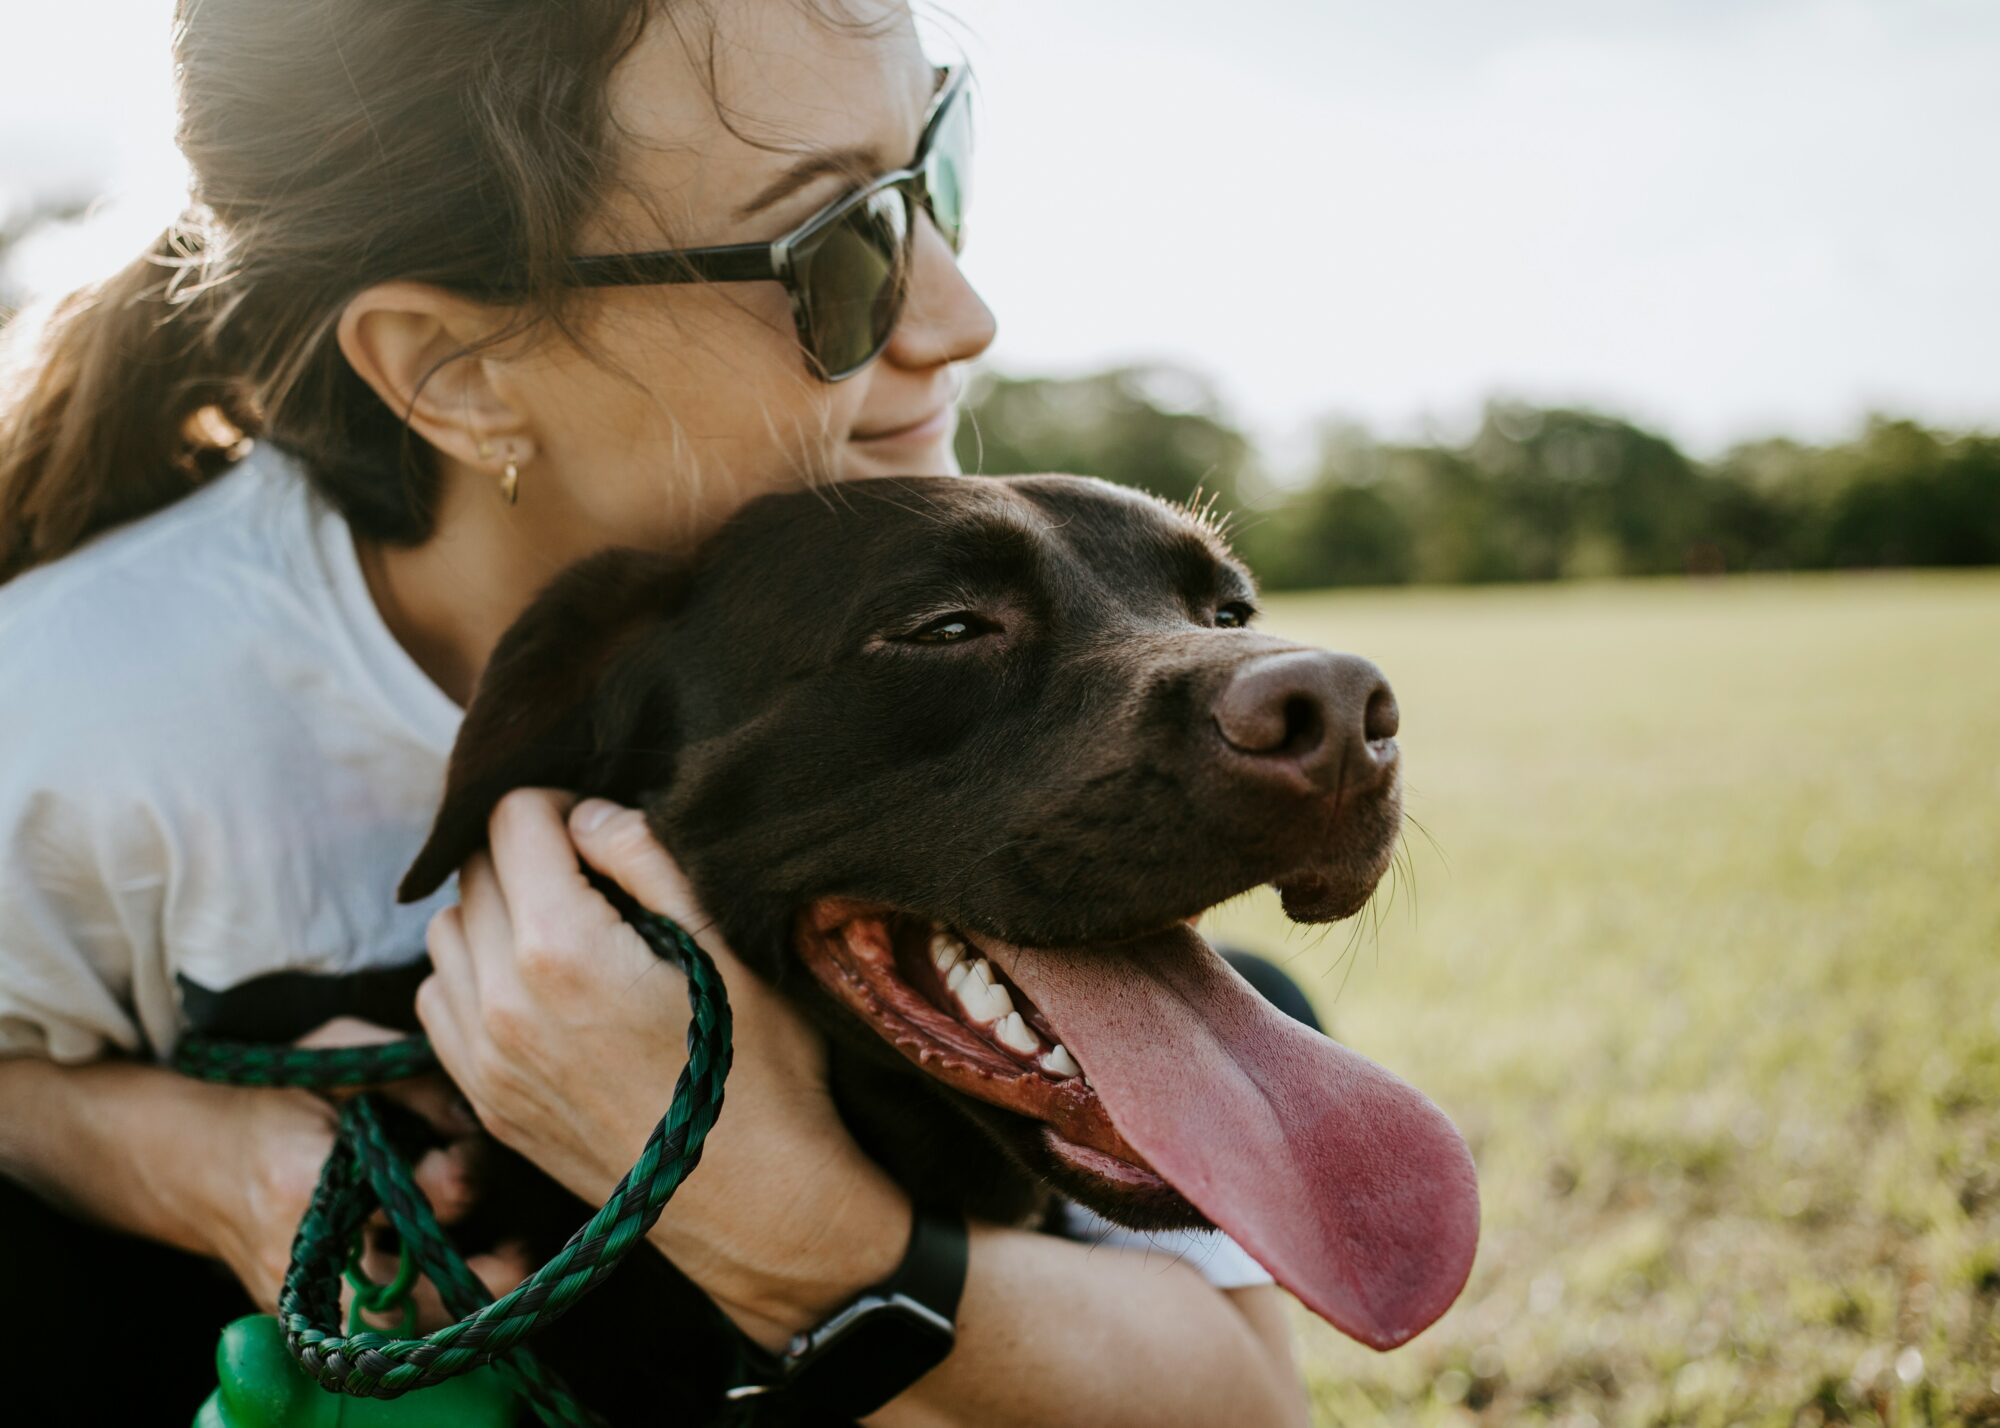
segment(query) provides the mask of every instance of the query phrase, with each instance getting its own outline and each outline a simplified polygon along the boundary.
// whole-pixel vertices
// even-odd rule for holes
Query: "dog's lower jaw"
[[[1014,1176],[1030,1186],[1051,1185],[1119,1222],[1152,1228],[1200,1226],[1207,1221],[1124,1141],[1089,1086],[1087,1068],[1050,1069],[1062,1064],[1047,1047],[1061,1043],[1058,1033],[1024,997],[1017,1010],[1026,1020],[1015,1028],[1038,1050],[1010,1050],[983,1017],[969,1025],[940,1009],[963,1000],[947,990],[923,952],[937,929],[923,918],[845,899],[821,899],[797,916],[797,954],[818,981],[841,1024],[836,1040],[901,1080],[877,1082],[890,1104],[907,1105],[912,1113],[935,1102],[938,1118],[978,1126],[1017,1168]],[[1011,1206],[1022,1202],[1010,1188],[996,1197]],[[988,966],[981,971],[1022,996]],[[919,1153],[914,1161],[934,1167],[935,1157]]]
[[[1112,1157],[1061,1139],[1047,1125],[962,1096],[922,1074],[865,1031],[875,1045],[849,1044],[845,1035],[833,1042],[831,1070],[838,1105],[851,1133],[876,1162],[917,1201],[957,1206],[970,1216],[998,1224],[1027,1228],[1044,1222],[1056,1194],[1077,1202],[1119,1223],[1140,1230],[1210,1228],[1210,1222],[1164,1181],[1149,1173],[1135,1174]]]
[[[948,1090],[897,1058],[884,1062],[877,1049],[847,1045],[843,1037],[831,1047],[830,1070],[836,1104],[856,1141],[916,1202],[954,1206],[970,1216],[994,1224],[1025,1228],[1045,1224],[1057,1195],[1084,1205],[1118,1223],[1139,1230],[1205,1229],[1213,1227],[1185,1198],[1156,1176],[1132,1177],[1109,1156],[1059,1140],[1045,1125],[975,1102]],[[1107,1198],[1107,1184],[1122,1185],[1115,1198]]]
[[[1344,855],[1326,863],[1312,865],[1273,881],[1286,917],[1297,923],[1334,923],[1356,915],[1367,905],[1391,867],[1402,826],[1400,789],[1392,785],[1391,790],[1351,816],[1361,819],[1368,836],[1350,841]]]
[[[1052,1191],[1042,1178],[1022,1165],[992,1128],[962,1110],[962,1099],[916,1071],[863,1030],[873,1046],[829,1027],[829,1078],[836,1106],[855,1141],[915,1202],[956,1207],[969,1216],[995,1224],[1029,1228],[1047,1216]]]

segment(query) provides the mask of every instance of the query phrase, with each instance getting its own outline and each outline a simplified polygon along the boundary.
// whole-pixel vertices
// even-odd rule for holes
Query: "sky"
[[[980,76],[980,144],[967,271],[1001,318],[993,364],[1010,372],[1067,374],[1127,361],[1179,363],[1213,377],[1228,409],[1281,458],[1328,416],[1401,437],[1462,432],[1488,397],[1593,405],[1633,416],[1702,453],[1773,431],[1834,440],[1880,409],[1959,426],[2000,427],[2000,81],[2000,6],[1988,0],[1506,0],[947,0],[926,20],[941,47],[962,49]],[[10,80],[0,91],[0,210],[30,194],[112,194],[88,225],[28,244],[9,276],[33,290],[66,287],[129,260],[179,207],[181,172],[172,148],[166,0],[6,1]]]

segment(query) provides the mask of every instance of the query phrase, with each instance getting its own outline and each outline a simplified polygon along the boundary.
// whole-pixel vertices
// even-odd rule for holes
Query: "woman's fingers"
[[[502,893],[518,950],[530,961],[538,951],[582,945],[616,920],[607,904],[590,887],[581,870],[565,823],[573,797],[547,789],[523,789],[511,792],[498,802],[489,824],[489,847],[493,875]]]
[[[536,1267],[529,1262],[525,1247],[517,1243],[506,1243],[489,1252],[467,1257],[468,1267],[494,1297],[498,1298],[510,1292],[526,1280]]]
[[[458,930],[464,955],[460,964],[467,985],[452,989],[462,997],[468,990],[472,996],[458,1004],[476,1007],[517,992],[520,983],[512,954],[516,935],[507,895],[500,882],[491,856],[483,851],[470,857],[459,873]]]
[[[464,1046],[463,1019],[477,1016],[478,1000],[462,906],[455,903],[432,916],[425,937],[434,972],[418,986],[414,1004],[418,1019],[448,1075],[456,1080]]]
[[[418,1116],[440,1137],[448,1141],[457,1141],[480,1133],[479,1123],[455,1086],[443,1075],[432,1074],[411,1079],[387,1083],[371,1089],[373,1093],[398,1104]]]
[[[577,852],[595,869],[616,882],[641,905],[677,920],[692,931],[709,920],[698,906],[687,878],[652,834],[642,812],[600,799],[589,799],[577,805],[570,813],[568,834]]]
[[[406,1034],[357,1017],[343,1016],[331,1019],[299,1038],[294,1044],[302,1048],[327,1049],[387,1043],[403,1039]]]
[[[471,1210],[478,1194],[479,1172],[477,1143],[467,1139],[425,1151],[412,1168],[412,1178],[441,1224],[449,1225],[461,1219]]]

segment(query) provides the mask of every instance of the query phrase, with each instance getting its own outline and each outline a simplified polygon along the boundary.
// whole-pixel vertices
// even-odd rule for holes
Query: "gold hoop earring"
[[[510,507],[517,504],[520,473],[518,463],[511,459],[506,462],[500,481],[500,488],[504,499]]]

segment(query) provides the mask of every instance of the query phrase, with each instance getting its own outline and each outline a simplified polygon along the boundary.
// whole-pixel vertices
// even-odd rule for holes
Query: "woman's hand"
[[[589,1202],[600,1203],[636,1159],[667,1105],[683,1063],[689,1012],[684,975],[657,957],[583,876],[578,855],[643,904],[680,922],[713,958],[728,990],[734,1027],[734,1057],[722,1114],[706,1142],[701,1163],[671,1201],[650,1238],[748,1331],[774,1346],[891,1270],[900,1258],[910,1225],[907,1200],[846,1134],[827,1089],[825,1047],[817,1032],[722,945],[683,877],[635,811],[542,790],[520,790],[502,799],[491,819],[488,848],[460,871],[460,903],[435,917],[428,936],[435,972],[420,988],[416,1007],[444,1065],[488,1130]]]
[[[207,1155],[207,1201],[212,1207],[209,1252],[229,1267],[258,1306],[268,1312],[275,1310],[299,1226],[334,1141],[336,1107],[308,1091],[234,1088],[242,1092],[231,1098],[220,1144],[241,1147],[248,1153],[239,1157]],[[427,1150],[412,1167],[413,1178],[443,1225],[453,1225],[470,1210],[477,1192],[479,1126],[445,1081],[434,1076],[372,1089],[421,1116],[445,1143]],[[328,1047],[396,1040],[400,1034],[350,1017],[329,1022],[300,1040],[300,1046]],[[468,1258],[468,1265],[494,1295],[505,1293],[525,1278],[528,1268],[519,1252],[505,1249]],[[375,1243],[388,1221],[379,1211],[371,1221],[363,1268],[377,1283],[394,1277],[398,1258]],[[419,1330],[427,1332],[452,1321],[433,1285],[421,1279],[412,1293]],[[343,1315],[353,1289],[343,1284]]]

